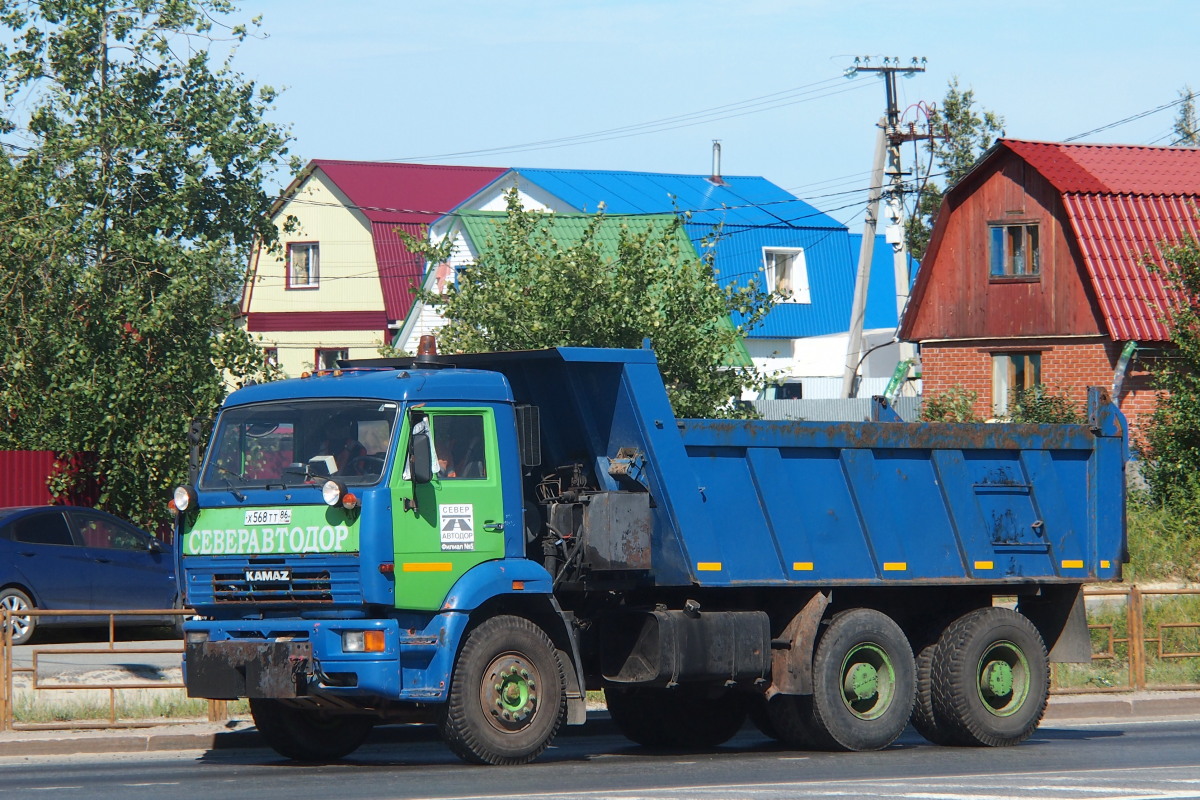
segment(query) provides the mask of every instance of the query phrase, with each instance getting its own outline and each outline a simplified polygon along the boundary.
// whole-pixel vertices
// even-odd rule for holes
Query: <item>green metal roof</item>
[[[674,237],[682,252],[699,258],[693,243],[682,226],[676,226],[677,218],[672,214],[639,215],[636,219],[620,218],[604,218],[597,232],[596,240],[605,256],[613,259],[617,258],[622,226],[637,233],[652,227],[656,233],[666,232],[674,226]],[[479,253],[483,252],[507,218],[506,212],[460,211],[455,214],[465,234]],[[558,241],[568,246],[579,242],[595,216],[590,214],[567,214],[554,213],[544,215],[550,234]],[[739,338],[735,347],[726,360],[727,366],[752,367],[753,363],[743,339]],[[721,324],[733,327],[732,319],[725,318]]]

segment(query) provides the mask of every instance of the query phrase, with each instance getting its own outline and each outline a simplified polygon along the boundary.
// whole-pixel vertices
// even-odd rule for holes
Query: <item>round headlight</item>
[[[324,501],[328,506],[336,506],[340,504],[346,492],[346,488],[344,484],[334,480],[329,480],[322,486],[322,493]]]
[[[177,510],[182,512],[187,510],[197,504],[197,497],[195,491],[189,486],[179,486],[174,490],[173,499]]]

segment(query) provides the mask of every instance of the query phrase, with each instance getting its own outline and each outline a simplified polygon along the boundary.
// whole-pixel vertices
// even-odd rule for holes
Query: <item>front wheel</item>
[[[363,743],[373,728],[374,720],[364,716],[329,716],[316,709],[303,708],[272,699],[250,698],[249,705],[256,727],[269,746],[281,755],[294,760],[309,762],[323,762],[341,759],[355,750]]]
[[[835,615],[817,645],[813,663],[814,691],[808,716],[799,727],[817,746],[827,749],[856,750],[878,750],[892,743],[904,730],[909,720],[915,697],[915,667],[913,654],[905,634],[890,617],[874,609],[856,608]]]
[[[27,594],[15,588],[10,587],[0,590],[0,608],[7,612],[8,627],[11,631],[13,645],[25,644],[31,639],[37,626],[37,618],[28,613],[35,606]],[[4,632],[0,630],[0,637]]]
[[[441,736],[453,752],[465,761],[482,764],[511,765],[527,763],[538,757],[550,744],[565,718],[566,702],[564,669],[552,642],[543,630],[527,619],[514,616],[498,616],[486,620],[468,634],[454,670],[447,706],[441,725]]]
[[[1049,670],[1046,648],[1038,631],[1026,617],[1008,608],[988,607],[970,612],[953,623],[942,635],[933,664],[932,685],[934,711],[960,745],[1005,746],[1017,744],[1032,735],[1045,711],[1049,687]]]

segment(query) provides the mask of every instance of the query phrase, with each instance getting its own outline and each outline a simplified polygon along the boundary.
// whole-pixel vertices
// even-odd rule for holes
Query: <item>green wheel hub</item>
[[[855,646],[849,651],[842,664],[842,699],[849,711],[858,718],[865,720],[877,719],[889,709],[896,692],[896,677],[894,665],[885,651],[876,645],[867,642]]]
[[[1029,695],[1031,684],[1030,667],[1025,655],[1019,646],[1010,641],[997,641],[987,648],[979,661],[977,682],[979,697],[990,714],[1002,717],[1010,716],[1021,709]]]
[[[499,655],[487,666],[480,688],[480,701],[486,713],[486,718],[494,728],[506,732],[519,731],[529,724],[537,709],[539,684],[541,679],[535,667],[522,654],[513,652]]]

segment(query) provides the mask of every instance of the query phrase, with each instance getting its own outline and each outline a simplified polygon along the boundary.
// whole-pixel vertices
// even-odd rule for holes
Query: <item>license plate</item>
[[[291,509],[251,509],[245,511],[244,525],[257,525],[290,524],[291,520]]]
[[[291,580],[291,572],[290,568],[272,568],[268,569],[247,569],[245,572],[246,581],[253,583],[276,582],[287,582]]]

